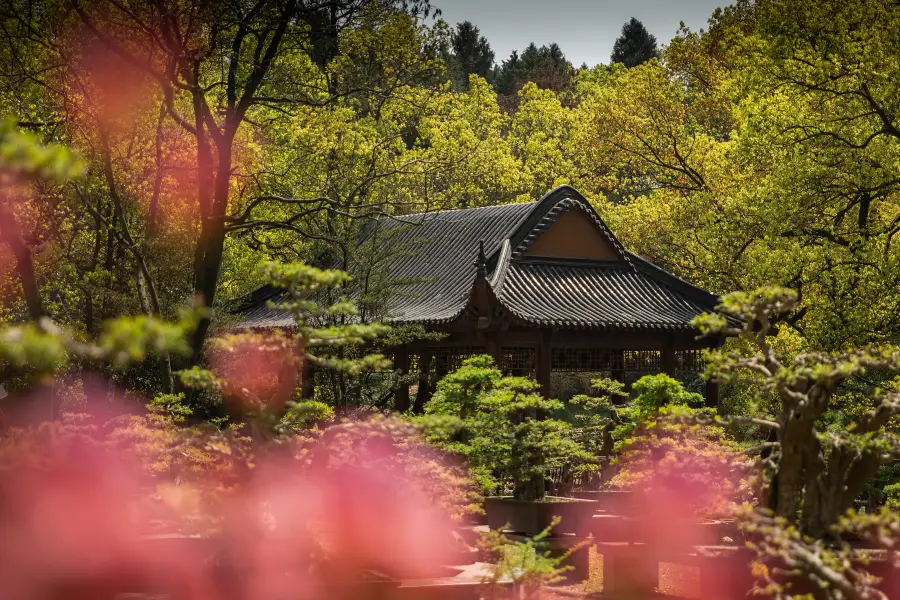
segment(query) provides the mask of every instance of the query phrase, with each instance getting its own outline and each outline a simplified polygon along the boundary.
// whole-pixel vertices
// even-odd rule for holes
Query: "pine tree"
[[[503,62],[501,66],[496,70],[495,81],[495,86],[498,92],[505,95],[514,95],[527,81],[534,81],[540,88],[551,89],[558,92],[564,89],[569,83],[572,67],[559,46],[555,43],[538,48],[533,42],[520,53],[513,51],[509,59]]]
[[[478,28],[468,21],[457,23],[456,29],[451,36],[452,55],[454,59],[453,66],[458,73],[454,80],[459,79],[460,88],[468,89],[468,75],[475,74],[487,78],[491,75],[494,63],[495,55],[485,37],[481,36]]]
[[[615,41],[611,58],[611,63],[620,63],[629,68],[641,64],[659,56],[656,38],[648,32],[642,22],[635,18],[631,18],[628,22],[623,25],[620,37]]]

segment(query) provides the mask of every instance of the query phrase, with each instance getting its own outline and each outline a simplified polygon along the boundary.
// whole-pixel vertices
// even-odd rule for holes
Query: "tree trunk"
[[[876,474],[881,464],[880,456],[875,453],[860,454],[858,450],[852,447],[837,447],[830,452],[827,469],[822,471],[808,487],[803,507],[802,527],[803,533],[816,537],[823,537],[853,505],[865,486]]]
[[[226,231],[224,217],[227,211],[230,186],[233,137],[222,137],[217,142],[218,163],[214,179],[214,190],[211,209],[207,217],[203,219],[194,265],[194,281],[195,305],[207,309],[207,313],[201,317],[191,340],[192,364],[197,364],[202,358],[204,344],[211,322],[211,311],[214,303],[218,277],[221,265]]]
[[[819,451],[819,444],[814,435],[814,427],[808,422],[809,416],[790,412],[782,421],[779,433],[781,448],[781,456],[777,478],[777,492],[774,509],[776,514],[796,524],[804,495],[804,490],[808,481],[807,469],[813,467],[809,460]]]
[[[16,270],[22,286],[24,297],[29,314],[32,320],[37,321],[46,315],[42,302],[33,264],[31,249],[27,245],[21,234],[21,228],[15,215],[9,207],[0,207],[0,240],[8,245],[16,260]]]

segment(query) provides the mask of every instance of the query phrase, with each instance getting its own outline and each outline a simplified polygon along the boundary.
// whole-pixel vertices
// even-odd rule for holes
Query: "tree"
[[[485,37],[481,36],[478,28],[468,21],[457,23],[456,29],[451,33],[451,44],[456,68],[460,71],[461,89],[468,89],[469,75],[475,74],[484,78],[489,78],[494,65],[494,53]]]
[[[510,124],[507,136],[507,142],[517,159],[530,184],[530,196],[537,198],[556,186],[570,182],[570,175],[574,170],[567,150],[572,134],[572,111],[562,105],[557,94],[549,89],[541,89],[536,83],[528,82],[519,91],[516,98],[519,104]]]
[[[892,5],[875,2],[806,4],[786,2],[741,3],[713,15],[710,30],[696,34],[683,30],[666,48],[662,62],[653,61],[581,83],[569,155],[578,175],[572,182],[597,200],[627,246],[712,291],[751,289],[774,283],[798,290],[799,303],[787,322],[811,348],[840,349],[849,341],[857,345],[897,339],[896,320],[884,317],[897,311],[898,260],[894,216],[900,179],[894,165],[899,143],[888,125],[895,121],[892,94],[893,44],[898,16]],[[836,15],[870,32],[864,41],[820,25]],[[859,62],[861,71],[841,66]]]
[[[542,500],[546,494],[546,478],[553,469],[561,467],[592,469],[595,457],[589,454],[575,441],[572,426],[551,416],[563,408],[561,401],[543,398],[538,391],[539,386],[527,378],[503,376],[489,355],[467,358],[458,370],[448,375],[438,383],[435,395],[425,408],[426,416],[420,419],[430,433],[429,439],[440,447],[466,458],[473,474],[486,495],[495,494],[511,482],[514,498],[521,500]]]
[[[723,296],[720,305],[722,312],[739,320],[731,323],[723,315],[706,315],[695,320],[701,332],[736,335],[745,343],[735,350],[718,350],[710,353],[709,374],[722,381],[737,376],[752,376],[759,386],[760,398],[770,392],[777,400],[770,412],[739,416],[735,420],[746,420],[775,433],[774,441],[766,443],[762,461],[767,475],[768,505],[776,516],[799,526],[804,534],[820,538],[829,534],[882,464],[900,457],[900,438],[890,422],[900,411],[900,395],[897,391],[897,379],[888,379],[900,372],[900,350],[895,345],[854,349],[838,353],[801,353],[789,357],[777,351],[770,338],[777,323],[796,306],[797,296],[793,291],[777,288],[764,288],[753,292],[736,292]],[[859,379],[867,375],[871,384]],[[845,405],[859,408],[848,410]]]
[[[24,238],[14,202],[18,194],[14,189],[31,180],[54,180],[61,183],[82,174],[83,165],[80,160],[72,155],[68,149],[60,146],[44,146],[33,136],[18,131],[15,121],[8,119],[0,122],[0,189],[4,193],[0,207],[0,241],[8,246],[16,263],[16,269],[31,320],[37,321],[46,315],[35,275],[31,249]]]
[[[370,369],[387,367],[382,355],[361,353],[352,357],[335,355],[327,350],[336,346],[361,345],[387,333],[388,328],[380,324],[353,322],[359,311],[354,303],[343,298],[334,298],[325,293],[350,279],[347,273],[335,270],[322,270],[300,263],[270,263],[261,265],[262,276],[276,289],[285,290],[286,300],[279,306],[291,315],[295,326],[290,333],[280,331],[270,332],[242,331],[219,336],[210,341],[210,370],[197,367],[182,372],[181,377],[187,385],[220,393],[226,401],[236,421],[251,420],[261,434],[268,434],[285,413],[285,408],[295,395],[308,364],[357,373]],[[334,317],[346,317],[335,322]]]
[[[35,121],[45,123],[57,114],[73,115],[66,125],[68,135],[88,134],[79,141],[96,147],[98,187],[82,187],[76,194],[108,242],[110,266],[124,255],[140,263],[148,246],[135,230],[153,225],[131,211],[126,178],[155,170],[157,182],[138,186],[156,198],[171,185],[182,196],[193,195],[186,212],[186,252],[191,263],[188,287],[200,307],[214,307],[226,254],[225,238],[279,231],[297,234],[301,220],[328,213],[332,222],[342,210],[324,198],[320,187],[310,198],[263,186],[278,177],[268,173],[254,140],[263,140],[298,118],[339,105],[359,118],[382,116],[387,98],[437,81],[440,29],[431,37],[414,19],[430,9],[424,2],[344,2],[302,3],[291,0],[193,5],[148,4],[134,10],[116,3],[80,3],[74,0],[45,11],[23,11],[17,2],[9,0],[1,6],[10,57],[4,86],[11,104],[25,112],[36,106],[47,109]],[[108,91],[137,88],[145,93],[138,101],[152,103],[160,122],[178,127],[181,143],[168,146],[166,128],[156,128],[156,166],[130,164],[116,153],[136,146],[117,145],[118,134],[105,118],[95,124],[92,111],[100,89],[99,100],[123,100]],[[193,363],[200,361],[213,314],[207,311],[193,337]],[[87,81],[75,90],[55,84],[60,81],[82,82],[92,70],[106,74],[104,81]],[[149,291],[154,268],[148,267],[134,285]],[[128,74],[129,86],[113,86],[111,73]],[[41,103],[17,88],[16,82],[27,81]],[[370,190],[372,174],[355,184],[358,191]],[[366,204],[370,197],[364,193],[355,196],[356,205]],[[386,135],[392,141],[401,139],[398,132]],[[405,114],[396,119],[408,123],[412,116]],[[174,172],[183,180],[171,182]]]
[[[656,38],[649,33],[641,21],[633,17],[623,25],[620,37],[615,42],[610,59],[611,63],[620,63],[630,68],[641,64],[659,56]]]
[[[532,42],[520,55],[517,51],[513,51],[508,60],[504,61],[497,70],[494,77],[498,93],[509,96],[514,95],[527,81],[534,81],[539,87],[559,92],[567,88],[571,79],[572,66],[566,59],[560,47],[554,42],[539,48]]]
[[[617,422],[612,432],[617,458],[617,474],[607,483],[639,492],[646,509],[666,511],[666,503],[676,502],[691,506],[691,512],[708,515],[730,516],[737,505],[749,499],[751,491],[745,482],[750,464],[746,458],[734,455],[739,448],[721,428],[684,422],[694,419],[701,420],[715,416],[717,410],[703,406],[703,397],[698,393],[686,391],[680,382],[665,374],[643,376],[631,388],[632,402],[617,409]]]

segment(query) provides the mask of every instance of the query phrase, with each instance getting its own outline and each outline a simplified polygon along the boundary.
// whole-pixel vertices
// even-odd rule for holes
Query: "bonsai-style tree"
[[[767,504],[777,516],[799,526],[802,532],[817,537],[824,535],[852,505],[881,465],[898,457],[900,437],[889,426],[890,419],[900,411],[900,395],[889,375],[900,372],[900,349],[890,346],[856,349],[838,353],[804,353],[791,357],[777,351],[770,340],[779,319],[791,312],[797,305],[797,295],[789,290],[772,287],[748,293],[738,292],[722,296],[719,308],[722,313],[738,318],[739,325],[721,315],[705,315],[694,321],[703,332],[737,336],[744,344],[709,353],[709,373],[721,382],[747,374],[759,383],[760,396],[771,395],[777,400],[771,411],[731,419],[752,423],[774,432],[773,441],[767,444],[763,462],[767,481]],[[847,393],[853,395],[852,405],[866,408],[856,414],[844,408]],[[827,427],[827,422],[837,420],[841,427]]]
[[[706,315],[694,321],[706,333],[723,333],[737,336],[740,342],[710,354],[709,374],[722,382],[744,375],[757,385],[760,406],[771,407],[756,414],[728,417],[727,422],[751,423],[773,433],[762,447],[764,509],[745,508],[740,515],[745,529],[753,535],[760,560],[754,568],[764,593],[776,598],[793,598],[789,576],[804,578],[818,587],[817,598],[866,600],[887,598],[870,566],[846,540],[848,535],[889,551],[888,566],[900,546],[900,518],[889,509],[867,516],[853,512],[854,501],[883,464],[897,459],[899,446],[896,426],[890,421],[900,410],[897,380],[890,377],[900,370],[900,350],[891,346],[872,347],[835,353],[803,353],[791,356],[777,350],[772,339],[778,322],[797,307],[797,295],[789,290],[771,287],[747,293],[737,292],[722,297],[719,310],[740,320],[728,322],[723,315]],[[780,570],[771,568],[773,558]]]
[[[629,438],[637,428],[644,426],[657,419],[664,408],[680,407],[688,409],[703,406],[704,398],[699,394],[685,390],[681,383],[668,375],[662,374],[643,376],[632,387],[633,401],[627,406],[618,411],[622,421],[613,434],[617,442],[617,450],[621,451],[627,444]]]
[[[571,420],[576,426],[577,438],[587,452],[595,456],[604,456],[608,457],[614,455],[614,441],[612,433],[616,426],[620,424],[620,416],[614,405],[613,398],[623,398],[628,396],[624,383],[608,378],[599,378],[591,380],[591,385],[595,395],[591,396],[583,394],[576,395],[570,399]]]
[[[330,348],[345,345],[362,345],[389,331],[388,327],[380,324],[352,322],[358,310],[353,302],[342,299],[323,305],[319,300],[325,292],[337,288],[351,277],[342,271],[318,269],[301,263],[280,264],[272,262],[261,266],[264,277],[272,286],[285,291],[289,298],[279,304],[277,308],[290,312],[295,324],[291,331],[261,332],[250,330],[228,333],[209,341],[210,370],[196,367],[181,372],[181,378],[188,386],[220,393],[228,404],[233,420],[251,420],[257,433],[270,433],[285,425],[284,416],[293,422],[304,412],[322,412],[317,404],[304,403],[299,406],[294,402],[305,364],[354,373],[385,367],[388,363],[380,354],[365,354],[348,358],[326,351]],[[334,316],[344,316],[345,324],[335,324]]]
[[[599,467],[595,473],[583,473],[590,479],[581,483],[598,485],[606,475],[604,472],[611,463],[615,453],[615,441],[613,433],[622,423],[614,398],[622,399],[628,396],[624,383],[608,378],[598,378],[591,381],[593,395],[579,394],[572,397],[568,406],[569,416],[567,420],[574,425],[575,438],[587,454],[596,458]],[[574,483],[574,473],[566,473],[565,483]]]
[[[426,413],[422,420],[432,442],[465,458],[485,495],[501,493],[511,481],[513,497],[520,500],[542,500],[547,494],[546,478],[553,469],[567,465],[585,469],[594,459],[579,446],[571,425],[553,416],[564,408],[562,402],[541,397],[536,382],[520,377],[505,377],[494,365],[491,356],[482,355],[467,359],[459,369],[439,382],[433,399],[425,408]]]

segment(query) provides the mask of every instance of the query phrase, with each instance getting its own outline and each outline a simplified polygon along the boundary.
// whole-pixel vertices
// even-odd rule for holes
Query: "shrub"
[[[504,376],[494,365],[491,357],[482,355],[467,359],[459,369],[439,382],[433,399],[426,407],[426,416],[418,421],[425,425],[431,442],[466,459],[485,495],[501,493],[511,485],[513,494],[519,500],[540,500],[547,494],[546,479],[551,470],[564,466],[582,468],[593,463],[593,457],[586,453],[575,439],[575,433],[569,423],[552,417],[564,408],[560,401],[542,398],[535,382],[525,378]]]
[[[614,432],[620,470],[610,483],[615,486],[637,490],[671,500],[678,499],[695,511],[709,516],[727,514],[749,493],[744,470],[750,464],[736,454],[740,449],[736,444],[726,439],[724,429],[699,423],[698,418],[708,420],[715,415],[714,409],[693,407],[703,403],[702,396],[685,390],[680,382],[663,374],[642,377],[633,387],[634,398],[630,405],[619,410],[622,421]]]

